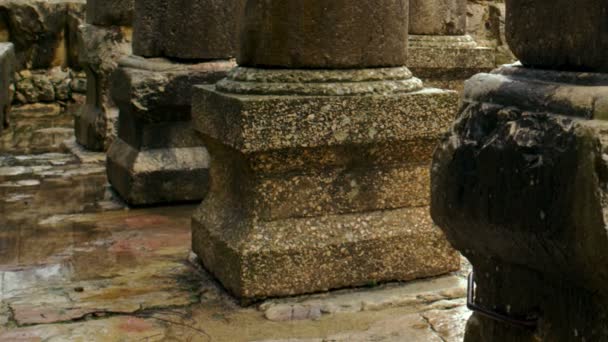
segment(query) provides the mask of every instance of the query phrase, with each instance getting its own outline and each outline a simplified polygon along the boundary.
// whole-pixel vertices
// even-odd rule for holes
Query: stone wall
[[[71,110],[75,104],[82,103],[86,92],[86,77],[79,65],[77,37],[78,27],[84,22],[86,0],[1,0],[0,5],[0,42],[10,41],[14,44],[17,59],[13,90],[13,109],[8,119],[9,127],[0,137],[0,152],[38,152],[55,151],[59,149],[60,141],[73,135]]]

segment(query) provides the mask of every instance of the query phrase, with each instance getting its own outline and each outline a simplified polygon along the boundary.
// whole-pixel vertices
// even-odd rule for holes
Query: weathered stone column
[[[410,56],[407,64],[414,74],[419,77],[428,85],[458,90],[462,90],[464,80],[480,72],[488,71],[495,67],[495,53],[493,49],[481,47],[466,33],[467,0],[410,0],[410,23],[409,30]]]
[[[119,118],[118,136],[108,152],[108,176],[111,184],[130,205],[143,205],[200,200],[205,196],[208,174],[208,156],[207,151],[191,126],[191,87],[196,84],[212,84],[224,77],[236,63],[230,58],[235,55],[237,17],[242,9],[241,0],[220,1],[214,0],[193,1],[136,0],[133,41],[134,54],[142,56],[130,56],[121,60],[112,80],[112,95],[120,111]]]
[[[432,173],[432,215],[451,241],[473,263],[475,286],[471,306],[477,310],[468,323],[465,341],[608,341],[608,241],[606,215],[608,207],[608,162],[606,156],[608,136],[608,36],[608,2],[595,0],[573,2],[565,0],[507,0],[507,36],[511,47],[522,64],[501,67],[489,74],[478,74],[466,83],[462,109],[449,135],[445,137],[435,156]]]
[[[13,82],[16,60],[13,43],[0,43],[0,135],[6,126],[8,126],[8,117],[11,105],[12,97],[12,93],[10,87]]]
[[[237,68],[215,86],[195,87],[193,102],[193,120],[211,154],[210,192],[193,218],[193,249],[207,269],[215,275],[228,290],[245,302],[266,297],[291,295],[394,280],[406,280],[437,275],[459,269],[458,257],[431,221],[428,212],[428,189],[430,156],[440,134],[446,129],[457,103],[456,92],[422,88],[422,83],[406,67],[408,2],[403,0],[363,0],[307,1],[306,5],[294,0],[248,1],[245,9]]]
[[[131,45],[133,9],[133,0],[87,0],[86,24],[80,26],[78,35],[79,61],[87,75],[87,88],[86,103],[77,114],[75,118],[75,134],[77,142],[89,150],[100,151],[107,150],[117,134],[118,110],[110,95],[110,76],[117,67],[118,60],[131,53]]]

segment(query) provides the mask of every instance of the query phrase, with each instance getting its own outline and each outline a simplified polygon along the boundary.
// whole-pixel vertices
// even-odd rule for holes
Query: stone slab
[[[8,117],[11,105],[12,96],[10,87],[13,82],[16,59],[15,58],[14,46],[10,43],[0,43],[0,135],[4,128],[8,126]]]
[[[134,0],[88,0],[86,7],[86,23],[101,26],[132,26],[134,5]]]
[[[183,0],[135,0],[135,11],[133,49],[134,54],[145,57],[165,57],[179,59],[210,60],[215,59],[227,59],[235,56],[237,43],[237,21],[244,2],[240,0],[205,0],[201,1]]]
[[[496,64],[495,57],[495,49],[480,47],[468,36],[455,37],[439,36],[418,36],[410,35],[410,41],[408,66],[416,76],[422,79],[426,86],[431,86],[462,91],[465,80],[478,73],[487,72],[495,68]]]
[[[457,92],[429,88],[409,93],[386,95],[354,96],[261,96],[239,95],[217,92],[213,86],[196,86],[193,95],[193,120],[197,130],[243,153],[251,153],[296,148],[310,148],[389,143],[397,141],[415,141],[421,139],[435,139],[448,128],[454,113],[458,107],[458,96]],[[214,114],[221,108],[222,116]]]
[[[438,228],[432,224],[427,207],[410,208],[345,215],[328,215],[310,218],[295,218],[272,221],[228,222],[220,219],[215,208],[206,200],[193,217],[193,250],[201,259],[205,267],[218,278],[231,293],[245,301],[269,297],[286,296],[398,280],[404,281],[433,276],[457,270],[459,266],[459,258],[446,241]]]

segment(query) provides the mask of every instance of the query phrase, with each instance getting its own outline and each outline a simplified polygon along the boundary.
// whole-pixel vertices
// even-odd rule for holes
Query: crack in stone
[[[441,336],[441,334],[436,329],[429,319],[424,315],[424,313],[419,314],[419,315],[429,326],[429,327],[434,334],[443,342],[447,342],[447,340]]]

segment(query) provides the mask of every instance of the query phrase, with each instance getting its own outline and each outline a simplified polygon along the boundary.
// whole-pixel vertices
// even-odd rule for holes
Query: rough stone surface
[[[604,72],[608,71],[608,60],[605,52],[608,47],[608,36],[605,31],[608,24],[608,5],[605,1],[591,0],[572,1],[566,0],[537,0],[533,1],[523,0],[507,0],[507,15],[506,19],[507,29],[507,40],[514,53],[524,65],[542,68],[566,70],[595,71]]]
[[[76,42],[74,34],[77,30],[78,25],[83,22],[86,0],[69,1],[17,0],[7,0],[0,3],[0,37],[0,41],[9,41],[14,42],[17,60],[17,70],[26,69],[44,69],[56,66],[69,67],[78,67],[78,60]]]
[[[118,60],[131,53],[131,29],[127,27],[112,26],[106,27],[91,25],[82,25],[79,29],[80,62],[87,75],[86,103],[75,116],[75,133],[78,143],[90,150],[97,151],[103,151],[107,150],[116,136],[117,132],[118,110],[110,94],[110,77],[118,65]]]
[[[463,35],[466,31],[467,9],[467,0],[410,0],[410,14],[409,33],[417,35]]]
[[[496,51],[496,65],[514,63],[517,59],[512,53],[506,42],[506,29],[505,20],[506,10],[504,0],[489,1],[481,0],[469,0],[467,14],[467,33],[473,37],[480,46],[494,48]]]
[[[64,107],[56,103],[37,103],[25,105],[14,106],[11,111],[10,116],[10,125],[0,137],[0,151],[7,153],[16,153],[20,154],[33,153],[62,152],[63,150],[62,143],[67,139],[74,137],[73,124],[73,113],[78,107],[78,102],[71,104],[69,103]]]
[[[407,65],[408,0],[384,0],[380,1],[362,0],[358,1],[342,0],[329,1],[321,0],[313,0],[305,2],[293,0],[247,1],[241,34],[238,64],[242,66],[260,67],[309,68],[354,68],[400,66]],[[327,34],[330,27],[331,34]]]
[[[494,48],[479,47],[469,35],[454,36],[438,35],[409,35],[409,53],[408,66],[416,76],[421,78],[426,86],[431,86],[461,91],[465,80],[478,73],[491,71],[496,65]]]
[[[133,21],[133,16],[134,0],[88,0],[86,7],[86,22],[89,24],[101,26],[131,26]]]
[[[13,81],[13,76],[16,60],[15,62],[14,46],[9,43],[0,43],[0,135],[3,132],[4,128],[8,127],[8,117],[11,107],[12,93],[10,88]]]
[[[193,103],[194,122],[212,156],[210,175],[211,190],[193,219],[193,250],[200,256],[203,263],[232,293],[246,301],[264,297],[289,295],[392,280],[407,280],[444,273],[458,268],[458,262],[450,247],[429,220],[426,207],[428,200],[428,162],[437,137],[446,128],[457,105],[456,92],[433,90],[385,95],[349,96],[252,96],[218,92],[212,86],[196,87]]]
[[[243,0],[204,0],[200,1],[184,0],[171,1],[165,0],[135,0],[135,9],[133,51],[135,55],[147,57],[164,57],[182,59],[209,60],[214,59],[227,59],[235,56],[237,37],[237,21],[242,10]]]
[[[128,203],[134,205],[146,205],[171,202],[200,200],[205,195],[208,173],[208,154],[191,126],[191,89],[193,85],[214,83],[226,75],[227,71],[234,67],[234,61],[224,61],[189,64],[174,63],[164,59],[148,59],[131,56],[121,60],[120,67],[113,75],[112,88],[113,98],[120,110],[118,135],[108,151],[108,176],[111,184]]]
[[[476,303],[492,310],[521,318],[538,318],[537,329],[523,329],[475,315],[469,321],[465,341],[602,341],[608,338],[606,321],[608,248],[605,226],[608,165],[606,161],[608,124],[603,120],[607,113],[608,80],[605,74],[579,73],[528,69],[518,66],[501,68],[492,74],[481,74],[468,81],[462,109],[452,130],[443,140],[435,155],[432,173],[432,215],[456,248],[462,251],[472,263],[476,274]]]

